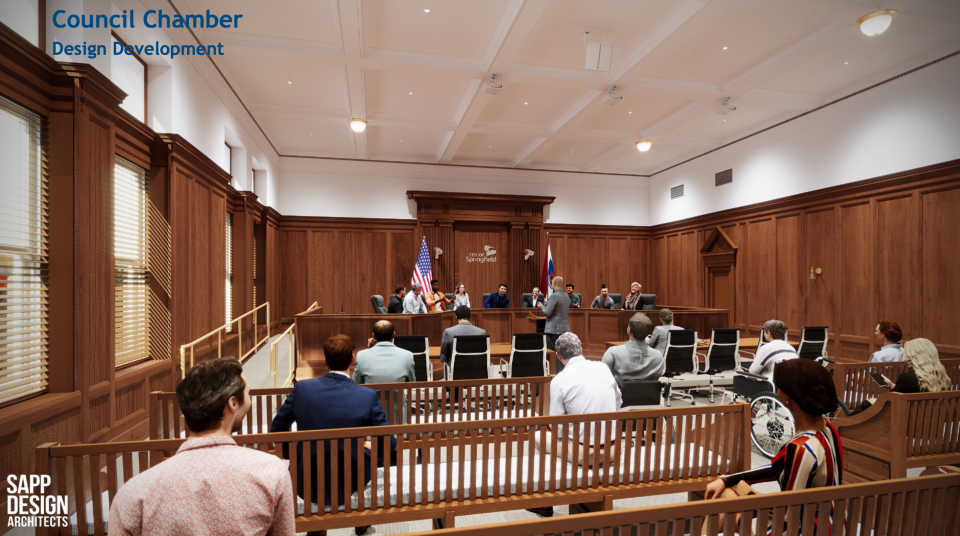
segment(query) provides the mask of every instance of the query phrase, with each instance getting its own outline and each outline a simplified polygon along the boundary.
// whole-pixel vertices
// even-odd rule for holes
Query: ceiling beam
[[[364,74],[361,64],[363,42],[361,4],[360,0],[329,0],[337,5],[331,7],[335,10],[339,24],[339,31],[341,38],[341,48],[345,59],[344,94],[351,118],[366,118],[365,107]],[[359,133],[353,133],[354,146],[356,157],[363,160],[368,159],[367,140],[367,131]]]

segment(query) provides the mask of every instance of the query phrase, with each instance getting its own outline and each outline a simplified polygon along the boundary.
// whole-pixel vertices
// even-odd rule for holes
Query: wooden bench
[[[340,505],[334,492],[330,507],[324,508],[325,498],[306,495],[298,504],[297,532],[426,519],[441,520],[446,527],[454,526],[456,516],[564,504],[598,503],[601,509],[610,510],[614,499],[698,490],[720,475],[748,468],[750,459],[750,410],[746,403],[569,416],[548,416],[482,421],[469,421],[234,436],[238,444],[280,456],[286,446],[291,454],[290,466],[294,489],[298,486],[297,445],[317,444],[318,460],[325,449],[330,450],[333,466],[337,466],[338,448],[329,448],[330,441],[340,440],[349,446],[355,438],[358,451],[370,433],[397,436],[396,466],[385,456],[385,466],[371,474],[371,482],[357,493],[350,489],[350,464],[345,464],[345,504]],[[47,444],[37,448],[37,471],[52,476],[55,490],[76,505],[71,518],[79,534],[105,532],[104,523],[117,489],[131,477],[175,454],[183,439],[62,446]],[[564,461],[577,458],[583,446],[567,434],[578,436],[581,428],[617,438],[608,448],[594,449],[592,464],[579,466]],[[315,478],[319,495],[323,493],[325,476],[312,469],[309,456],[304,461],[303,487],[306,493]],[[552,431],[552,456],[534,446],[536,432]],[[336,470],[330,475],[332,489],[337,489]],[[378,441],[374,440],[371,458],[377,459]],[[416,463],[418,451],[422,452],[423,463]]]
[[[896,362],[860,363],[843,363],[839,362],[831,364],[827,367],[833,378],[837,393],[851,410],[857,407],[866,399],[878,396],[889,389],[880,387],[872,378],[870,374],[878,373],[884,375],[892,381],[896,381],[899,375],[908,369],[906,361]],[[960,390],[960,359],[941,360],[951,380],[951,390]]]
[[[844,452],[844,482],[906,478],[908,469],[940,466],[960,463],[960,391],[915,394],[883,393],[872,407],[857,415],[835,419],[833,423],[841,435]]]
[[[539,377],[374,384],[364,385],[379,392],[380,402],[390,424],[413,424],[451,421],[525,417],[549,414],[549,388],[553,376]],[[175,392],[152,392],[149,401],[149,437],[153,439],[185,438],[185,425],[180,411]],[[292,388],[250,389],[252,406],[245,419],[242,434],[269,432],[273,418]],[[402,419],[402,401],[406,401],[406,423]]]
[[[706,525],[708,535],[753,535],[752,520],[756,518],[758,527],[765,527],[772,521],[775,535],[783,533],[784,520],[788,521],[788,534],[795,536],[802,520],[804,535],[836,536],[882,534],[905,535],[956,535],[960,526],[960,474],[945,475],[854,484],[825,488],[764,494],[747,497],[629,509],[585,515],[448,529],[439,531],[409,533],[409,536],[527,536],[552,534],[595,536],[631,535],[700,535]],[[837,522],[831,528],[828,515],[832,506],[834,520],[846,519],[846,524]],[[727,515],[723,527],[719,526],[718,516],[722,513]],[[800,506],[805,506],[804,519],[800,519]],[[743,514],[738,526],[735,514]]]

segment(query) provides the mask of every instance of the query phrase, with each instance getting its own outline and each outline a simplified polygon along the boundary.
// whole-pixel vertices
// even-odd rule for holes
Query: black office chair
[[[505,377],[509,378],[516,377],[543,377],[549,375],[549,362],[547,358],[547,352],[546,335],[541,333],[522,333],[513,335],[510,356],[505,372]]]
[[[657,295],[653,294],[641,294],[641,307],[638,309],[645,310],[655,310],[656,308]]]
[[[427,335],[407,335],[405,336],[397,336],[393,339],[395,345],[414,354],[414,365],[416,377],[416,381],[433,381],[433,368],[429,356],[429,340]]]
[[[480,379],[487,379],[491,376],[489,372],[490,358],[490,335],[476,335],[472,336],[454,336],[447,377],[448,380]]]
[[[613,310],[619,310],[622,308],[622,304],[623,298],[622,294],[616,293],[608,293],[609,296],[614,302]]]
[[[663,403],[663,393],[666,386],[658,380],[628,380],[619,385],[621,392],[622,402],[620,410],[652,408],[661,407]]]
[[[382,295],[371,295],[370,300],[375,314],[386,314],[388,311],[384,304],[384,299]]]
[[[487,300],[491,293],[484,293],[482,296],[482,306],[483,308],[487,308]]]
[[[582,295],[579,293],[571,293],[571,301],[573,301],[573,296],[576,296],[579,301],[581,308],[585,308],[590,304],[585,305],[583,304],[582,299]]]
[[[698,338],[696,330],[669,330],[667,344],[664,354],[664,370],[661,376],[667,380],[668,386],[668,393],[665,398],[667,407],[671,406],[672,397],[689,399],[692,406],[695,402],[692,395],[682,392],[673,392],[674,387],[698,387],[704,380],[697,374],[699,366],[696,351]]]
[[[454,311],[455,309],[453,302],[454,296],[455,298],[455,293],[444,293],[445,297],[452,302],[446,305],[446,310],[449,311]]]
[[[740,368],[739,350],[740,330],[736,328],[718,328],[712,330],[711,338],[702,372],[710,377],[709,392],[710,403],[714,403],[714,395],[715,387],[732,387],[736,373]]]
[[[521,296],[521,308],[531,308],[530,301],[533,295],[532,293],[522,293]]]
[[[804,326],[802,330],[800,345],[797,352],[799,357],[816,361],[821,363],[825,355],[828,341],[827,326],[809,327]]]

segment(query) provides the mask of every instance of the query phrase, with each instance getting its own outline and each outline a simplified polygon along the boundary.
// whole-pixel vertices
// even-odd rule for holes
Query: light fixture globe
[[[887,30],[891,24],[893,19],[897,14],[897,10],[886,9],[870,13],[857,20],[857,24],[864,35],[871,36],[875,36],[880,34]]]
[[[357,118],[353,118],[349,120],[349,122],[351,128],[354,132],[359,133],[363,132],[366,128],[367,124],[367,121]]]
[[[647,139],[645,140],[637,141],[636,144],[637,149],[641,152],[645,152],[649,151],[652,145],[652,140]]]

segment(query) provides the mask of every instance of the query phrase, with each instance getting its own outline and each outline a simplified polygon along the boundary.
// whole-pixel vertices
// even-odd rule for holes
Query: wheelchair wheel
[[[754,444],[766,457],[771,458],[779,452],[781,448],[796,435],[795,424],[792,414],[775,395],[762,395],[754,398],[751,404],[752,421],[751,437]]]

